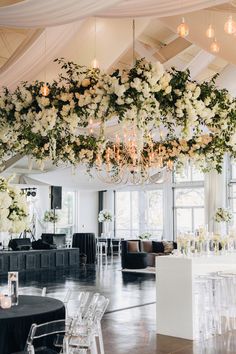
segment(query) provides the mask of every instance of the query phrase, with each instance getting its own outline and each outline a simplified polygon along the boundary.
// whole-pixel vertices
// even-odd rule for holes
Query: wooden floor
[[[29,287],[34,286],[42,288],[45,285],[53,296],[62,299],[67,288],[70,288],[76,292],[85,290],[93,292],[100,292],[110,299],[109,307],[103,319],[103,330],[106,354],[168,354],[172,353],[183,354],[224,354],[229,353],[236,354],[236,333],[231,332],[226,335],[215,337],[203,342],[194,342],[171,337],[156,335],[155,330],[156,317],[155,304],[155,275],[151,274],[122,273],[119,258],[114,258],[113,262],[109,259],[107,263],[100,264],[95,266],[91,265],[77,269],[72,269],[64,271],[56,271],[34,272],[20,275],[20,285]],[[76,307],[76,303],[74,299],[70,303],[70,312]],[[0,285],[6,285],[6,278],[0,278]]]

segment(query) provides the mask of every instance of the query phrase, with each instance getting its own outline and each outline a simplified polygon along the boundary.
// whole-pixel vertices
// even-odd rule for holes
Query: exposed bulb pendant
[[[96,60],[96,56],[92,61],[91,65],[93,69],[99,69],[99,63],[97,59]]]
[[[189,27],[185,21],[184,17],[183,16],[181,24],[177,27],[177,32],[179,36],[183,38],[187,36],[188,36],[189,32]]]
[[[206,31],[206,37],[209,38],[214,38],[215,33],[214,29],[211,24],[210,24]]]
[[[224,31],[228,34],[232,34],[236,32],[236,24],[233,20],[232,15],[230,15],[227,20],[224,26]]]
[[[49,95],[50,91],[50,90],[46,83],[44,83],[44,85],[40,88],[40,92],[44,97],[45,95],[45,97]]]
[[[220,51],[220,47],[216,39],[217,38],[215,38],[210,47],[210,50],[214,53],[218,53]]]

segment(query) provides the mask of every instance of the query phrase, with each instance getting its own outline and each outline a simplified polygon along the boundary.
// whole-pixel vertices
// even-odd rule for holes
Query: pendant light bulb
[[[220,47],[216,39],[215,38],[210,47],[210,50],[214,53],[218,53],[220,51]]]
[[[50,91],[50,89],[48,87],[46,83],[40,88],[40,92],[44,97],[45,95],[45,97],[49,95]]]
[[[185,21],[184,17],[183,16],[182,21],[178,27],[177,28],[177,32],[179,36],[183,38],[187,36],[188,36],[189,32],[189,27]]]
[[[91,64],[93,69],[99,69],[99,64],[96,58],[93,59]]]
[[[215,33],[214,29],[211,24],[210,24],[206,31],[206,37],[209,38],[214,38]]]
[[[230,15],[227,20],[224,26],[224,31],[228,34],[232,34],[236,32],[236,24],[233,20],[232,15]]]

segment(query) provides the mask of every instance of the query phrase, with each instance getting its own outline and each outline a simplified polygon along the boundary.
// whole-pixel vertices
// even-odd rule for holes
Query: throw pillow
[[[139,248],[139,241],[127,241],[128,251],[130,253],[136,253],[140,251]]]
[[[157,241],[152,241],[152,246],[154,254],[155,253],[164,253],[164,247],[163,242]]]
[[[166,254],[170,254],[173,250],[174,249],[173,242],[163,241],[164,249],[164,253]]]
[[[147,240],[145,241],[141,241],[141,251],[144,252],[151,253],[152,251],[152,241]]]

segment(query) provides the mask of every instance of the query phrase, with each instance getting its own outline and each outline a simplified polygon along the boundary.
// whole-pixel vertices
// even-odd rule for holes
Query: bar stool
[[[111,255],[113,258],[114,253],[115,254],[119,256],[121,255],[121,240],[119,239],[111,239],[110,247],[111,251]]]
[[[98,258],[103,256],[107,257],[108,245],[108,240],[105,238],[97,238],[97,250]]]

